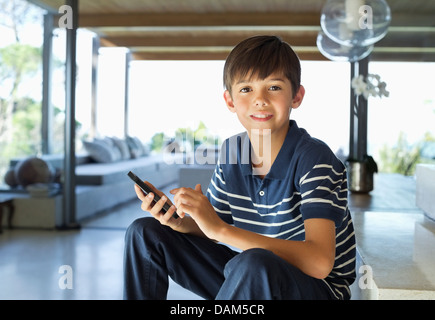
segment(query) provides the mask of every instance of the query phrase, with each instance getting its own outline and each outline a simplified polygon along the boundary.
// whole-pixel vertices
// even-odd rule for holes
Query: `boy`
[[[291,110],[300,107],[305,91],[300,82],[300,61],[288,44],[273,36],[256,36],[242,41],[230,53],[224,66],[225,101],[229,110],[237,115],[246,132],[226,140],[220,151],[220,158],[205,196],[201,191],[201,185],[194,188],[178,188],[170,191],[174,196],[174,204],[166,214],[161,213],[162,206],[169,199],[153,188],[163,198],[152,207],[153,194],[146,196],[135,186],[136,193],[142,202],[142,209],[150,212],[153,217],[138,219],[129,228],[126,234],[125,261],[125,299],[165,299],[168,288],[168,276],[184,287],[207,299],[350,299],[349,285],[355,280],[355,241],[352,221],[347,206],[347,183],[345,167],[324,143],[313,138],[293,120],[289,120]],[[171,218],[176,211],[180,219]],[[239,250],[235,252],[223,243]]]

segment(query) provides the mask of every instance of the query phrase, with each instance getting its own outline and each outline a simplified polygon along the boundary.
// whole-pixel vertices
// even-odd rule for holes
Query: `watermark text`
[[[201,133],[189,138],[182,136],[167,144],[163,150],[163,159],[166,164],[195,164],[200,165],[211,164],[215,165],[219,162],[221,164],[250,164],[252,167],[252,175],[266,175],[269,170],[267,164],[271,164],[271,150],[272,138],[270,129],[253,129],[248,136],[236,135],[229,138],[223,143],[220,149],[214,145],[215,138],[212,139]],[[171,155],[176,153],[182,153],[184,157],[175,158]],[[190,149],[186,146],[196,146],[192,153],[185,151]],[[200,141],[196,136],[202,137]],[[201,141],[200,145],[196,142]]]
[[[363,290],[368,289],[374,289],[373,271],[370,265],[363,265],[361,266],[360,266],[358,271],[361,275],[359,279],[358,284],[359,288]]]
[[[69,265],[61,265],[58,270],[58,273],[63,275],[58,279],[58,284],[59,288],[63,290],[68,289],[73,289],[73,270],[71,266]]]
[[[371,6],[367,5],[364,5],[359,8],[360,19],[359,17],[358,25],[360,29],[373,29],[373,12]]]
[[[67,5],[63,5],[59,7],[58,13],[61,14],[63,14],[59,17],[58,24],[59,28],[73,29],[73,10],[71,6]]]

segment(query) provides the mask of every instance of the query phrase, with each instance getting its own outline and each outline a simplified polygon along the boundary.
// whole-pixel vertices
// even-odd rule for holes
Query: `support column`
[[[358,159],[362,159],[367,156],[367,143],[368,109],[368,101],[362,94],[358,98],[358,132],[357,153]],[[368,71],[369,57],[359,60],[359,74],[364,76],[365,80],[368,75]]]
[[[67,0],[66,5],[70,6],[72,10],[72,28],[67,28],[66,53],[66,93],[65,116],[65,141],[64,164],[63,204],[64,220],[64,227],[67,228],[77,227],[76,220],[76,198],[75,189],[76,185],[75,166],[75,133],[76,129],[75,120],[75,102],[76,80],[76,47],[78,20],[78,0]]]
[[[346,163],[348,176],[348,187],[351,192],[367,193],[373,190],[373,175],[377,170],[377,166],[372,157],[367,154],[367,113],[367,109],[368,105],[367,100],[363,95],[357,97],[352,87],[351,88],[350,123],[349,150],[349,157]],[[368,67],[369,57],[351,64],[351,80],[356,76],[362,75],[366,80],[368,73]]]
[[[98,64],[99,52],[100,44],[100,40],[99,36],[95,36],[92,41],[92,66],[91,93],[92,97],[91,106],[91,117],[90,138],[92,139],[96,136],[97,132],[97,94]]]
[[[357,99],[354,90],[351,85],[350,92],[350,117],[349,140],[349,159],[353,160],[357,160],[357,138],[358,134],[357,130],[358,128],[357,107],[358,109],[357,103]],[[350,82],[358,73],[358,62],[351,62],[351,67]]]
[[[41,126],[42,148],[42,154],[51,154],[53,146],[53,134],[52,130],[53,126],[53,110],[51,102],[52,74],[52,49],[53,27],[53,14],[49,13],[44,16],[44,26],[43,49],[43,66],[42,75],[43,79],[42,84],[42,119]]]
[[[351,86],[350,103],[350,125],[349,148],[349,159],[354,160],[362,160],[367,154],[367,109],[368,105],[367,100],[361,95],[357,97],[355,94],[354,90]],[[362,75],[366,78],[368,74],[368,67],[369,57],[368,57],[356,62],[351,63],[351,81],[355,76]]]
[[[124,102],[124,135],[126,138],[129,132],[129,81],[130,69],[131,53],[129,50],[126,52],[125,61],[125,81]]]

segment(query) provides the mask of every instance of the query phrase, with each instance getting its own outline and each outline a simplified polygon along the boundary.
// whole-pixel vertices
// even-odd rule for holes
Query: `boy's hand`
[[[170,200],[159,190],[154,187],[150,182],[144,181],[155,193],[150,193],[146,196],[142,191],[136,184],[134,185],[135,191],[138,197],[142,201],[141,208],[142,210],[147,211],[163,225],[166,225],[174,229],[180,226],[182,219],[177,219],[171,218],[176,209]],[[167,201],[171,206],[169,210],[165,214],[162,210],[163,206]],[[155,194],[159,195],[161,198],[158,202],[154,204],[153,199]]]
[[[216,237],[225,224],[216,213],[213,207],[206,196],[202,192],[200,184],[196,184],[195,189],[187,188],[177,188],[170,191],[170,193],[174,195],[174,201],[177,208],[177,213],[180,217],[184,217],[185,214],[189,214],[190,216],[196,223],[201,230],[208,238],[216,240]]]

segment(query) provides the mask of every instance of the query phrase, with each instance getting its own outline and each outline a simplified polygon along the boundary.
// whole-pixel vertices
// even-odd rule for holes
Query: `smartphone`
[[[155,193],[154,194],[154,197],[153,202],[155,203],[159,201],[160,197],[147,185],[140,178],[136,176],[133,172],[129,171],[128,175],[141,189],[144,193],[146,195],[147,195],[151,192]],[[170,208],[170,204],[166,202],[161,210],[166,213]],[[175,219],[179,217],[175,211],[172,217]]]

